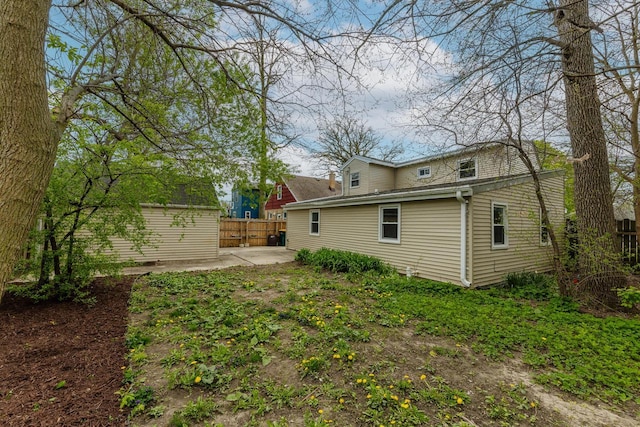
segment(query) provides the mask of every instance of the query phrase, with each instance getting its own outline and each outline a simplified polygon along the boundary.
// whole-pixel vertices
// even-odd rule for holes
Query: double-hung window
[[[507,205],[503,203],[492,202],[491,220],[492,226],[491,231],[492,249],[503,249],[508,248],[508,228]]]
[[[460,180],[473,179],[477,177],[477,161],[476,157],[471,159],[467,159],[458,161],[458,179]]]
[[[311,211],[310,212],[310,223],[309,234],[312,235],[319,235],[320,225],[320,211],[318,210],[313,210]]]
[[[283,189],[282,185],[277,185],[277,189],[276,187],[277,193],[277,200],[281,200],[282,199]]]
[[[385,206],[380,206],[379,211],[379,241],[383,242],[398,243],[400,242],[400,227],[401,223],[400,218],[400,205],[387,205]]]
[[[355,188],[360,186],[360,172],[354,172],[350,174],[350,186],[351,188]]]
[[[422,166],[424,167],[419,167],[417,170],[417,175],[418,179],[422,179],[431,177],[431,167],[429,166]]]

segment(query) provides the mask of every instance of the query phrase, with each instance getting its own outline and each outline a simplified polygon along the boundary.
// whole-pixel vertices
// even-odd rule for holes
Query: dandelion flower
[[[458,405],[462,405],[464,402],[462,398],[460,397],[458,397],[456,401]]]
[[[319,409],[318,412],[319,414],[323,414],[324,410],[323,412],[323,409]]]
[[[340,357],[340,354],[337,353],[333,355],[333,358],[336,359],[340,359],[341,355]]]
[[[424,381],[426,380],[426,376],[427,375],[423,374],[420,376],[420,380]]]
[[[340,398],[339,401],[340,404],[343,404],[345,402],[344,398]]]
[[[403,409],[407,409],[409,408],[409,404],[405,403],[401,404],[401,406]]]
[[[200,376],[197,376],[194,380],[194,381],[196,384],[201,382],[201,380],[202,380]]]

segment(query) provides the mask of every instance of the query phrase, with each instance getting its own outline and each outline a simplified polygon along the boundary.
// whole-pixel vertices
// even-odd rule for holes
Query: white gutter
[[[462,284],[466,287],[470,287],[471,283],[466,278],[466,263],[467,253],[466,249],[467,243],[467,201],[462,197],[462,193],[459,189],[456,193],[456,198],[460,203],[461,208],[460,210],[461,222],[460,229],[461,233],[460,250],[460,279]]]
[[[453,188],[449,187],[423,190],[413,190],[409,189],[405,191],[379,194],[375,193],[359,196],[344,198],[333,197],[308,200],[300,202],[293,202],[286,205],[288,210],[298,210],[328,207],[347,207],[380,203],[390,203],[416,201],[436,199],[453,198],[458,191],[466,195],[472,195],[472,190],[470,186],[466,185]]]

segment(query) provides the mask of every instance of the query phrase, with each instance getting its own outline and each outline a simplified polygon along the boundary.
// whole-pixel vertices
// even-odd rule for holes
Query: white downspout
[[[460,208],[461,224],[460,229],[461,233],[460,250],[460,279],[462,284],[466,287],[470,287],[471,283],[466,278],[466,265],[467,253],[466,249],[467,243],[467,201],[462,197],[462,193],[459,189],[456,193],[456,198],[460,203]]]

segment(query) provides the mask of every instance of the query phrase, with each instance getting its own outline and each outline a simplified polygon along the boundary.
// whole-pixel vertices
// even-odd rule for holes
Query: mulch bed
[[[116,285],[99,280],[92,284],[92,291],[98,302],[91,307],[71,302],[50,302],[35,304],[27,300],[5,295],[0,306],[0,426],[74,426],[78,425],[95,426],[126,426],[127,413],[119,409],[119,397],[115,393],[121,388],[123,375],[121,367],[125,364],[126,349],[124,340],[128,318],[127,305],[130,293],[132,278],[120,280]]]

